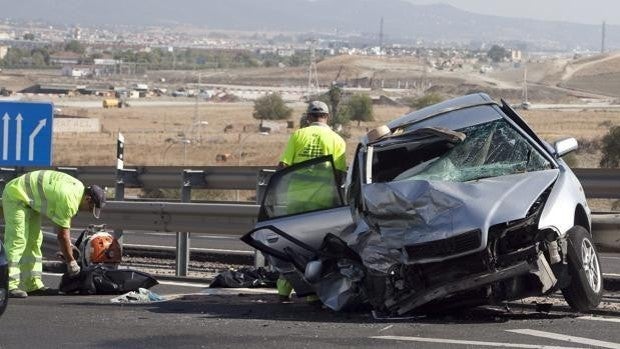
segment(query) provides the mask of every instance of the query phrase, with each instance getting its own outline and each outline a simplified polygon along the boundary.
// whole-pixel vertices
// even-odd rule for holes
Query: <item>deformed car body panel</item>
[[[482,234],[479,245],[469,250],[453,255],[446,255],[433,258],[419,259],[414,256],[408,256],[404,248],[401,263],[425,263],[438,261],[480,251],[486,248],[487,235],[490,226],[504,222],[508,222],[525,218],[535,200],[557,179],[558,169],[537,172],[534,176],[528,173],[484,179],[468,183],[429,181],[402,181],[366,184],[362,191],[366,208],[363,214],[369,226],[376,227],[382,238],[380,243],[397,248],[424,243],[435,240],[441,240],[479,229]],[[372,262],[366,265],[372,268]]]
[[[585,194],[579,181],[572,171],[567,167],[563,167],[559,170],[563,172],[558,178],[558,182],[553,187],[549,195],[548,201],[555,203],[552,205],[546,205],[542,211],[539,223],[539,228],[543,229],[547,228],[555,230],[558,234],[563,235],[571,228],[575,225],[575,208],[576,203],[583,209],[585,213],[584,217],[586,221],[582,223],[587,230],[591,232],[591,226],[590,209],[585,198]]]

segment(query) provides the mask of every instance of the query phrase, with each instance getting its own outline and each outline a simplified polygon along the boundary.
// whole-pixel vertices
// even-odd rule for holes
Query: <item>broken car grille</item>
[[[442,257],[459,254],[477,249],[481,243],[481,230],[473,230],[456,236],[445,239],[432,241],[426,243],[404,246],[410,260],[417,260],[429,258]]]

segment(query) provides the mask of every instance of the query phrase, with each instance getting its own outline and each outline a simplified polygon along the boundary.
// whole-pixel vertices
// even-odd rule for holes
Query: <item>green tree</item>
[[[26,33],[24,34],[23,35],[23,40],[33,41],[35,38],[34,34],[32,33]]]
[[[337,86],[332,85],[328,91],[323,95],[318,98],[329,106],[330,110],[330,114],[333,116],[337,116],[339,112],[339,106],[342,99],[342,95],[343,93],[341,88]]]
[[[404,102],[406,105],[415,110],[423,108],[440,102],[444,100],[443,96],[437,93],[433,92],[434,93],[429,93],[421,97],[416,98],[412,99],[405,99]]]
[[[370,121],[374,121],[374,118],[372,101],[369,95],[365,94],[354,94],[347,103],[349,108],[350,119],[357,122],[358,127],[362,121],[366,122]]]
[[[487,52],[487,56],[494,62],[499,62],[503,60],[508,57],[509,53],[506,49],[502,47],[497,45],[493,45],[489,51]]]
[[[65,51],[69,51],[81,54],[84,53],[85,49],[79,41],[75,40],[70,40],[65,46]]]
[[[253,118],[261,120],[281,120],[290,118],[293,111],[293,109],[287,106],[281,96],[277,93],[271,93],[257,99],[254,103],[254,107]]]
[[[602,145],[602,153],[603,155],[600,161],[600,167],[614,168],[619,167],[620,163],[620,126],[615,126],[610,128],[607,134],[603,137],[601,141]]]
[[[330,118],[328,120],[328,124],[333,127],[335,127],[338,125],[348,125],[351,119],[351,112],[349,107],[350,106],[345,104],[339,108],[337,113],[335,114],[331,114]],[[339,134],[343,135],[340,131]]]

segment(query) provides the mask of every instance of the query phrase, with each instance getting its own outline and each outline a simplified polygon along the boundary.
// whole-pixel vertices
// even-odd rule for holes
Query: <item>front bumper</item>
[[[530,274],[536,278],[539,282],[538,288],[532,292],[538,294],[543,294],[556,285],[557,281],[554,274],[546,260],[542,252],[539,252],[536,259],[532,261],[521,261],[516,263],[496,270],[492,272],[486,272],[474,274],[469,276],[423,290],[400,295],[396,298],[390,298],[385,300],[386,309],[392,314],[403,315],[413,310],[430,302],[461,292],[471,290],[503,281],[511,279],[524,275]]]

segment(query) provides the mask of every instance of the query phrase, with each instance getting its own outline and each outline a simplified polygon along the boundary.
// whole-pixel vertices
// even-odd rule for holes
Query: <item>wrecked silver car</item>
[[[603,281],[597,253],[592,241],[590,212],[580,183],[561,157],[577,148],[577,140],[570,138],[558,141],[552,146],[541,140],[507,103],[495,103],[486,94],[474,94],[450,100],[409,114],[392,121],[381,132],[373,131],[359,143],[342,191],[336,181],[331,157],[318,158],[289,167],[273,175],[263,197],[257,226],[241,239],[270,257],[270,262],[292,282],[298,297],[314,293],[331,309],[341,310],[367,304],[384,316],[398,316],[439,311],[451,308],[491,304],[561,291],[568,304],[576,311],[586,311],[597,307],[601,298]]]

